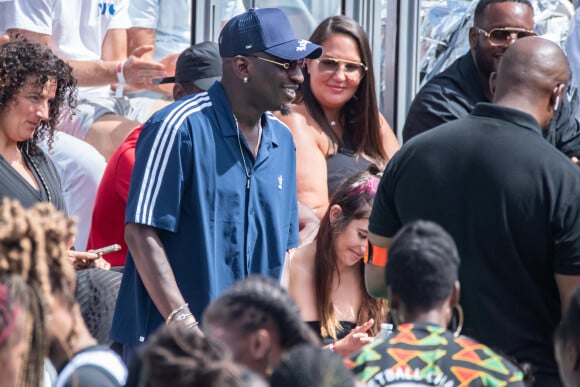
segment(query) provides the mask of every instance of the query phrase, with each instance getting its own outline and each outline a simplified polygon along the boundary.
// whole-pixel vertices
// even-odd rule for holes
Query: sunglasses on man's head
[[[489,31],[489,32],[485,30],[478,27],[474,27],[478,30],[477,31],[483,34],[490,42],[495,45],[506,45],[510,43],[510,40],[515,40],[531,36],[536,36],[536,33],[532,30],[521,28],[511,27],[507,27],[495,28]]]

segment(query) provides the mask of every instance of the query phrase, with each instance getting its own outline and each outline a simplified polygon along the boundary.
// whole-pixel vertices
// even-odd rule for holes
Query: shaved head
[[[515,42],[506,50],[500,61],[497,73],[492,75],[490,82],[490,87],[493,92],[493,102],[497,104],[527,112],[534,117],[545,131],[564,98],[569,75],[568,64],[565,54],[558,45],[548,40],[538,37],[526,37]]]
[[[495,91],[494,100],[516,93],[521,97],[528,95],[539,98],[548,96],[558,84],[568,84],[568,63],[565,55],[558,45],[548,40],[538,37],[527,37],[516,41],[511,47],[507,49],[499,64]]]

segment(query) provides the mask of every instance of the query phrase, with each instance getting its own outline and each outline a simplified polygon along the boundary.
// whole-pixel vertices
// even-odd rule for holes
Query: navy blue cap
[[[265,52],[282,59],[291,60],[306,58],[316,59],[322,54],[322,48],[318,45],[303,39],[298,40],[292,27],[287,17],[283,11],[277,8],[264,8],[262,9],[252,9],[229,20],[220,33],[219,42],[220,56],[225,57],[233,57],[237,55],[245,55],[256,52]]]

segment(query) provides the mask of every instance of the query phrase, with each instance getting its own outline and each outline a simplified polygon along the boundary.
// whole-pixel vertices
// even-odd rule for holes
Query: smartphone
[[[97,249],[89,251],[92,253],[101,254],[105,254],[118,251],[121,250],[121,246],[118,244],[114,244],[107,246]]]

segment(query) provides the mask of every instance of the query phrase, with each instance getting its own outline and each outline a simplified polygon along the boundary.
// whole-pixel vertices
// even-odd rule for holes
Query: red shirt
[[[125,211],[131,176],[135,160],[135,149],[137,140],[142,128],[142,125],[130,133],[124,141],[114,152],[108,162],[98,189],[93,212],[91,228],[88,240],[87,250],[96,249],[116,243],[122,246],[121,250],[103,255],[103,258],[113,266],[124,266],[128,249],[124,239],[125,217]]]

